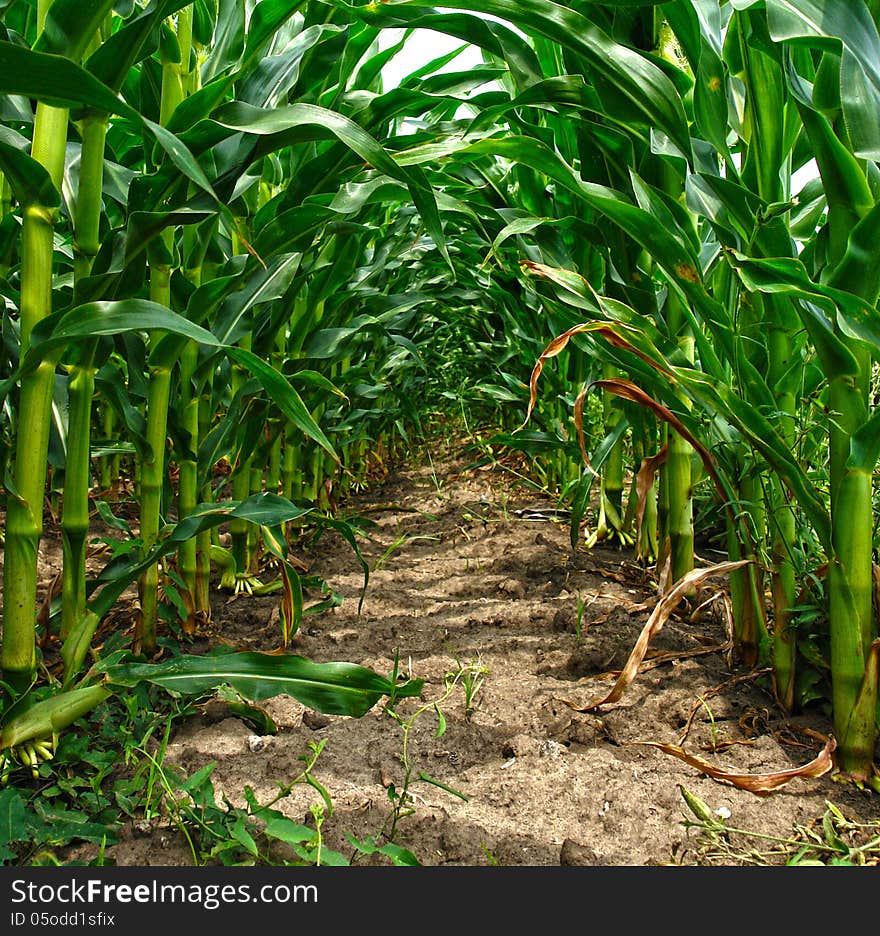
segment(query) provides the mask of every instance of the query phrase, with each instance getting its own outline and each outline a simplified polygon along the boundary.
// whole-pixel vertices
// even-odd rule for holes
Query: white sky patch
[[[459,39],[432,30],[416,29],[409,37],[404,48],[386,65],[382,72],[385,89],[396,87],[406,76],[432,60],[449,53],[465,44]],[[483,63],[481,50],[477,47],[468,45],[461,54],[438,70],[438,73],[464,71]],[[388,29],[381,32],[380,39],[380,47],[384,49],[398,42],[406,31],[401,29]]]
[[[400,81],[415,70],[433,60],[451,52],[465,44],[461,39],[433,30],[420,28],[413,30],[403,49],[384,68],[382,73],[386,90],[397,86]],[[437,73],[461,71],[483,64],[482,50],[478,47],[468,45],[460,55],[439,69]],[[482,19],[501,23],[526,40],[527,35],[511,23],[497,16],[453,8],[442,8],[441,13],[469,13]],[[380,49],[385,49],[396,43],[403,37],[405,29],[389,29],[381,30],[379,38]]]
[[[795,196],[807,182],[819,176],[817,164],[814,159],[812,159],[795,172],[793,174],[791,178],[791,192]]]

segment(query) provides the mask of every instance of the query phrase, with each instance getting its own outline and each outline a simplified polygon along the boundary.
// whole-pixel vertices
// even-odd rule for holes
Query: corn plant
[[[234,538],[234,573],[248,575],[253,556],[241,553],[257,544],[256,529],[281,569],[283,638],[286,643],[303,612],[302,585],[286,554],[285,526],[309,516],[336,527],[357,546],[345,524],[314,513],[315,495],[300,506],[277,494],[277,475],[266,492],[252,426],[282,425],[288,449],[315,442],[315,475],[342,460],[319,423],[327,403],[306,404],[300,394],[342,396],[329,377],[301,366],[301,350],[321,316],[312,314],[351,277],[360,249],[351,249],[355,215],[372,210],[369,197],[341,205],[332,198],[343,185],[384,181],[396,200],[412,201],[441,252],[446,252],[433,192],[419,169],[404,169],[371,131],[387,133],[388,121],[353,107],[357,85],[376,88],[375,30],[351,29],[319,4],[149,2],[116,13],[112,2],[56,3],[3,5],[2,88],[11,104],[0,142],[5,215],[20,214],[21,239],[8,253],[9,332],[18,338],[18,361],[12,361],[2,394],[12,401],[14,450],[7,492],[2,673],[13,694],[3,720],[2,748],[24,759],[50,738],[131,678],[160,677],[161,669],[84,670],[93,633],[129,582],[140,579],[140,605],[133,651],[151,658],[158,649],[160,562],[176,561],[191,610],[205,612],[211,558],[226,562],[211,532],[230,523]],[[94,402],[110,428],[132,446],[140,514],[138,550],[107,567],[97,579],[86,579]],[[63,491],[64,577],[61,625],[64,692],[48,696],[34,685],[37,562],[50,439],[60,427],[66,451]],[[256,693],[261,661],[235,658],[199,678],[217,683],[250,671]],[[224,500],[209,478],[221,457],[233,461],[233,500]],[[353,682],[354,709],[341,701],[342,683],[315,702],[354,711],[367,699]],[[69,416],[59,427],[52,413],[58,379],[67,390]],[[194,675],[202,664],[196,660],[173,663],[175,676]],[[178,468],[179,492],[172,498],[168,481],[171,462]],[[285,679],[305,666],[290,658],[279,670]],[[306,313],[304,322],[291,319],[291,307]],[[307,67],[334,59],[336,68]]]
[[[705,514],[727,539],[737,647],[745,664],[770,663],[779,704],[794,711],[810,686],[797,613],[800,578],[827,566],[827,647],[838,766],[861,783],[873,777],[880,647],[873,610],[873,474],[880,451],[871,387],[877,345],[876,175],[880,45],[874,5],[863,0],[674,0],[668,3],[465,0],[448,8],[429,1],[146,0],[130,3],[11,0],[1,5],[0,260],[6,309],[3,384],[7,513],[4,570],[3,680],[20,700],[36,680],[37,562],[49,462],[52,496],[61,499],[64,546],[62,601],[49,622],[63,642],[64,692],[3,716],[3,748],[25,753],[127,681],[179,675],[188,687],[230,673],[259,693],[257,661],[225,659],[208,674],[196,663],[147,663],[160,649],[163,584],[178,589],[188,617],[209,615],[212,570],[230,590],[259,589],[264,555],[279,568],[284,643],[304,612],[303,582],[287,559],[288,539],[307,523],[355,534],[332,514],[336,496],[421,429],[426,414],[449,406],[492,416],[498,442],[529,454],[546,487],[571,501],[574,545],[600,473],[594,541],[618,538],[680,583],[694,566],[695,497],[717,501]],[[92,476],[113,484],[123,452],[140,510],[135,548],[90,579],[85,564]],[[379,51],[380,30],[432,28],[483,49],[482,68],[438,74],[455,56],[436,58],[387,91],[380,72],[404,40]],[[131,581],[140,589],[133,660],[99,662],[83,676],[94,630]],[[813,164],[815,176],[801,186],[798,171]],[[230,531],[230,550],[219,547],[219,529]],[[523,407],[535,423],[520,429]]]
[[[803,557],[818,550],[828,559],[827,611],[834,718],[840,768],[861,782],[871,778],[876,725],[878,648],[870,588],[873,516],[871,476],[876,462],[876,428],[868,391],[875,352],[876,260],[873,247],[877,29],[871,5],[859,2],[672,3],[633,11],[633,4],[472,1],[456,8],[502,18],[535,36],[534,48],[555,49],[554,67],[578,81],[563,86],[533,80],[528,87],[543,107],[591,119],[606,140],[631,147],[626,177],[590,176],[596,148],[571,152],[568,127],[549,122],[538,130],[513,119],[494,131],[476,119],[473,134],[448,143],[446,152],[465,162],[491,154],[532,171],[556,192],[567,192],[594,217],[619,230],[657,307],[643,306],[618,288],[619,270],[597,273],[579,257],[523,266],[546,282],[547,301],[583,310],[591,317],[583,326],[556,331],[540,361],[556,357],[571,340],[610,362],[630,379],[622,381],[608,374],[591,385],[639,401],[697,452],[724,505],[731,559],[752,558],[736,577],[737,643],[746,662],[772,661],[778,698],[788,709],[797,705],[798,657],[792,611]],[[361,11],[363,19],[424,24],[462,34],[465,14],[432,13],[426,0],[401,0]],[[791,190],[795,172],[815,159],[819,175],[799,192]],[[760,566],[768,569],[772,604],[764,608]],[[543,198],[532,231],[552,212],[553,200]],[[692,467],[678,474],[684,487],[695,479]],[[493,62],[491,42],[483,35],[477,39]],[[826,427],[823,445],[815,424],[822,419]],[[491,114],[500,125],[503,104]],[[693,460],[684,446],[682,464]],[[530,241],[525,225],[519,243]]]

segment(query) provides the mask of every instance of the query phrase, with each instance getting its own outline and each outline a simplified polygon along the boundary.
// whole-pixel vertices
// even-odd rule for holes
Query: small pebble
[[[573,867],[584,866],[596,866],[601,865],[605,863],[593,849],[567,837],[563,843],[560,852],[560,865]]]
[[[248,736],[247,741],[248,749],[253,753],[257,753],[263,750],[266,745],[266,740],[260,736],[252,734]]]

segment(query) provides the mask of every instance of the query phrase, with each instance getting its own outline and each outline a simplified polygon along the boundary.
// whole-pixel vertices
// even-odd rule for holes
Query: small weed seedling
[[[279,785],[278,793],[266,803],[260,803],[249,785],[244,790],[245,807],[234,806],[224,795],[222,803],[218,803],[212,777],[217,764],[211,761],[188,778],[162,764],[145,750],[141,752],[152,764],[161,787],[161,812],[184,837],[196,866],[217,863],[225,866],[258,865],[348,865],[348,859],[324,845],[322,828],[326,819],[333,815],[333,807],[329,794],[313,775],[312,771],[326,743],[325,739],[310,745],[310,753],[299,756],[305,767],[291,782]],[[305,782],[320,793],[321,800],[310,807],[314,828],[295,822],[273,807],[291,794],[294,788]]]
[[[403,533],[398,536],[387,548],[381,556],[375,561],[372,571],[374,572],[378,571],[392,554],[392,553],[405,544],[420,539],[439,541],[440,537],[435,535],[421,534],[409,534]]]
[[[385,707],[385,711],[401,728],[403,733],[400,760],[403,767],[403,779],[399,789],[392,783],[388,788],[388,796],[393,807],[379,835],[388,843],[394,843],[400,821],[416,812],[416,799],[412,791],[413,784],[418,781],[437,787],[467,802],[467,796],[422,771],[416,772],[416,765],[410,753],[410,737],[417,722],[430,711],[434,711],[438,722],[435,737],[440,738],[446,733],[447,722],[442,707],[453,695],[460,683],[462,684],[473,666],[462,667],[456,659],[457,669],[446,674],[444,678],[444,689],[439,698],[426,702],[418,707],[407,718],[396,711],[393,698]],[[398,662],[396,658],[391,680],[397,679]]]
[[[88,733],[63,732],[59,737],[52,760],[38,765],[36,778],[32,784],[29,771],[19,770],[8,775],[0,796],[0,865],[35,866],[63,866],[66,850],[73,846],[96,845],[96,855],[88,863],[98,867],[110,863],[104,851],[118,840],[117,830],[127,821],[138,821],[152,814],[156,776],[151,764],[143,762],[140,752],[149,745],[161,757],[173,721],[192,712],[192,705],[184,700],[171,700],[151,687],[138,686],[128,695],[120,695],[90,714]]]
[[[705,709],[710,723],[711,751],[716,753],[718,750],[718,729],[711,709],[703,697],[699,699],[701,706]]]
[[[485,678],[489,673],[489,669],[483,663],[479,656],[464,665],[452,649],[447,647],[456,664],[456,669],[446,674],[447,681],[459,677],[465,696],[465,719],[469,720],[475,708],[476,698],[483,686]]]
[[[699,851],[700,863],[711,864],[767,866],[771,865],[802,866],[880,866],[880,823],[860,824],[847,819],[838,807],[826,800],[826,810],[821,820],[816,820],[806,826],[795,826],[791,836],[778,836],[730,826],[720,810],[714,811],[694,794],[680,786],[680,791],[696,821],[689,819],[682,821],[686,828],[700,829]],[[755,843],[762,848],[753,847],[750,843]]]

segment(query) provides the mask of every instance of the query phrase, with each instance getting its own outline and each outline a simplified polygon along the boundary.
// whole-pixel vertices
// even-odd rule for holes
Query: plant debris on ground
[[[365,595],[363,570],[349,545],[333,532],[302,540],[298,559],[340,594],[340,605],[306,618],[289,649],[319,663],[344,659],[390,675],[395,670],[425,681],[421,698],[399,700],[392,716],[381,703],[361,719],[320,714],[283,695],[255,706],[231,694],[162,704],[145,689],[96,718],[97,737],[65,733],[59,753],[32,788],[19,784],[0,795],[22,841],[6,841],[6,860],[131,865],[346,863],[500,866],[770,864],[786,863],[875,864],[880,860],[876,796],[836,783],[832,774],[794,779],[770,794],[756,794],[713,779],[656,746],[677,746],[723,770],[759,775],[797,768],[815,757],[830,726],[823,707],[787,719],[775,704],[765,671],[747,671],[732,657],[723,606],[724,581],[707,583],[704,606],[681,605],[651,642],[638,673],[619,700],[590,712],[578,711],[617,679],[658,600],[652,576],[625,551],[601,545],[573,550],[555,502],[498,465],[473,463],[473,452],[460,447],[428,463],[403,465],[338,507],[342,516],[361,518],[361,553],[371,568]],[[279,647],[278,596],[230,596],[216,590],[212,630],[195,638],[189,652],[203,653],[220,644],[265,652]],[[25,822],[21,809],[26,799],[35,810]]]

